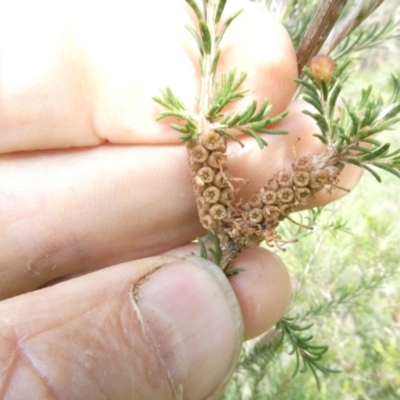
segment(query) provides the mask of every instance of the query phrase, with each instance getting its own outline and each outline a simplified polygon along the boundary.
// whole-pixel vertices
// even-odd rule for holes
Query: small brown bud
[[[329,83],[334,75],[335,69],[335,63],[333,59],[329,56],[325,55],[318,55],[311,58],[308,64],[308,66],[312,74],[319,84],[323,79],[327,83]]]
[[[292,186],[292,182],[293,182],[292,178],[292,174],[284,170],[285,171],[281,171],[277,174],[277,178],[278,184],[282,187],[288,187]]]
[[[214,168],[226,167],[227,165],[227,158],[225,154],[221,152],[217,151],[215,151],[211,153],[207,160],[208,165]]]
[[[203,196],[208,203],[213,203],[211,204],[218,202],[219,199],[221,195],[221,191],[217,188],[213,186],[210,186],[204,191]]]
[[[248,219],[251,223],[256,224],[257,224],[263,221],[263,213],[261,209],[257,208],[252,208],[248,213]]]
[[[277,192],[277,196],[280,201],[284,203],[288,203],[292,201],[294,198],[294,194],[292,189],[288,188],[282,188]]]
[[[204,134],[200,136],[200,142],[206,149],[211,150],[215,150],[219,149],[222,143],[222,142],[221,138],[219,134],[215,132],[209,132],[211,133]]]
[[[299,158],[293,163],[293,168],[294,170],[305,171],[311,171],[312,167],[313,167],[312,158],[309,156],[303,156]]]
[[[252,207],[259,208],[263,206],[263,201],[262,197],[260,193],[257,193],[253,195],[249,201],[249,202]]]
[[[308,172],[304,171],[295,171],[293,175],[293,180],[294,184],[298,187],[304,187],[308,185],[310,181],[310,175]]]
[[[212,206],[210,210],[210,215],[216,220],[221,220],[225,218],[227,214],[226,210],[224,206],[220,204],[216,204]]]
[[[197,175],[204,183],[209,183],[213,181],[215,174],[213,169],[209,167],[205,166],[207,167],[202,167],[202,168],[198,170]]]
[[[209,155],[208,151],[202,146],[200,145],[198,145],[191,149],[190,154],[191,161],[202,163],[202,162],[206,161]]]
[[[267,190],[263,193],[262,198],[262,200],[264,204],[269,205],[276,203],[277,195],[275,191],[271,190]]]

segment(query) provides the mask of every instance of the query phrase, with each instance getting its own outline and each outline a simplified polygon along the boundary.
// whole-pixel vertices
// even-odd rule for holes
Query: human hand
[[[168,84],[193,106],[198,84],[196,49],[183,26],[192,22],[191,12],[182,0],[149,2],[39,1],[20,0],[1,4],[0,71],[0,222],[4,232],[0,240],[0,275],[1,369],[0,394],[5,398],[64,398],[176,398],[182,390],[182,398],[217,398],[230,376],[242,342],[267,330],[282,316],[290,296],[289,277],[280,259],[262,248],[245,251],[232,263],[246,270],[227,281],[220,270],[207,261],[189,256],[196,249],[188,243],[203,232],[198,222],[184,147],[166,122],[155,122],[158,108],[151,98]],[[247,178],[251,183],[240,193],[245,198],[284,165],[292,164],[294,142],[297,155],[319,151],[320,143],[311,136],[316,127],[301,111],[303,103],[292,103],[296,65],[293,49],[283,28],[250,3],[224,39],[221,67],[226,71],[233,67],[250,72],[246,84],[255,98],[269,98],[276,114],[288,108],[292,112],[279,126],[290,131],[288,136],[267,137],[270,146],[261,152],[253,141],[243,137],[245,148],[229,155],[233,175]],[[358,175],[349,170],[340,185],[353,188]],[[342,194],[336,190],[333,195],[321,194],[314,202],[320,205]],[[233,9],[243,5],[231,1]]]

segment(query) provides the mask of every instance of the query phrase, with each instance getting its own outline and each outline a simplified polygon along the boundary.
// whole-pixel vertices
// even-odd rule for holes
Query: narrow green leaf
[[[385,143],[375,149],[370,150],[367,154],[363,156],[361,160],[364,161],[371,160],[375,158],[378,158],[388,151],[389,147],[390,149],[390,145],[389,143]]]
[[[200,20],[199,22],[199,26],[203,45],[203,47],[205,54],[210,54],[211,52],[212,45],[211,40],[211,35],[207,25],[205,21],[204,20]]]
[[[399,170],[385,164],[377,162],[374,162],[373,165],[377,167],[387,171],[391,173],[397,177],[400,178],[400,172]]]
[[[218,48],[220,44],[227,29],[231,23],[243,10],[241,10],[243,9],[239,10],[226,20],[221,29],[215,40],[215,46]]]
[[[185,26],[185,27],[191,34],[195,40],[201,56],[204,56],[204,50],[202,41],[199,35],[196,30],[189,26]]]
[[[240,147],[244,147],[244,145],[240,140],[239,138],[238,138],[227,130],[223,129],[217,129],[216,132],[220,133],[227,136],[234,141],[239,143],[242,146]]]
[[[322,142],[323,143],[327,145],[328,143],[327,139],[323,135],[315,133],[316,134],[311,135],[314,136],[321,140]]]
[[[186,0],[186,1],[190,6],[195,13],[198,19],[199,20],[200,20],[204,17],[203,16],[195,0]]]
[[[284,130],[274,129],[257,129],[257,131],[264,134],[277,135],[284,135],[288,134],[288,131]]]
[[[242,128],[238,127],[239,130],[248,135],[254,138],[257,142],[260,148],[261,149],[262,149],[266,146],[268,146],[268,143],[264,140],[253,130],[246,128]]]
[[[329,111],[328,111],[330,120],[333,117],[336,111],[336,103],[339,95],[342,89],[342,86],[339,84],[337,84],[331,93],[329,100],[328,107],[329,105]]]
[[[220,49],[217,49],[217,50],[214,57],[212,64],[211,70],[211,74],[215,76],[218,63],[220,55]]]
[[[222,14],[226,4],[227,0],[219,0],[217,7],[217,8],[214,21],[217,25],[220,20]]]

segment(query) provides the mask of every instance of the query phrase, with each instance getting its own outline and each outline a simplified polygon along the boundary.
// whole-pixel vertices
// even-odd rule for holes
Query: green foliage
[[[293,376],[295,376],[299,371],[304,372],[309,368],[315,378],[318,388],[320,388],[320,381],[316,371],[319,371],[325,373],[335,373],[340,371],[324,367],[320,362],[323,355],[327,352],[329,347],[325,345],[317,345],[312,342],[313,336],[308,334],[305,337],[304,332],[309,330],[312,326],[312,324],[301,326],[295,323],[295,319],[286,317],[281,319],[276,326],[276,330],[281,331],[281,338],[282,344],[285,339],[290,343],[292,348],[289,354],[295,354],[296,358],[296,362]]]
[[[361,51],[385,45],[390,40],[400,37],[400,21],[395,21],[391,18],[385,23],[376,23],[369,26],[361,25],[350,35],[345,38],[333,53],[333,57],[337,60],[343,57],[357,53]]]
[[[202,92],[199,97],[200,117],[189,111],[169,87],[161,91],[161,97],[153,97],[155,101],[166,109],[159,114],[157,120],[169,117],[175,117],[178,121],[184,121],[184,123],[171,123],[172,128],[183,134],[179,139],[183,141],[197,140],[205,125],[204,121],[200,121],[202,116],[207,120],[208,128],[228,137],[241,144],[240,140],[232,131],[238,131],[253,137],[261,148],[267,145],[266,141],[260,137],[260,134],[286,134],[283,130],[267,129],[268,125],[276,123],[283,119],[288,113],[282,113],[274,117],[268,117],[272,108],[265,99],[260,106],[254,100],[241,112],[224,113],[225,107],[243,98],[247,90],[241,88],[247,74],[242,71],[239,75],[234,67],[228,74],[222,74],[220,82],[214,82],[216,70],[220,53],[219,47],[226,31],[230,25],[243,10],[239,10],[225,20],[221,27],[217,30],[217,25],[220,21],[226,4],[226,0],[218,0],[214,16],[207,15],[207,2],[203,2],[204,10],[200,9],[195,1],[187,0],[198,20],[198,31],[190,26],[185,26],[193,37],[199,50],[202,81]]]
[[[207,237],[205,238],[197,238],[197,240],[200,246],[200,257],[204,258],[205,259],[211,260],[217,265],[221,264],[220,263],[221,254],[220,245],[218,239],[214,234],[213,232],[209,231]],[[211,243],[212,247],[206,247],[205,240],[211,241]]]
[[[400,119],[400,84],[397,78],[393,75],[393,92],[391,98],[386,104],[381,95],[373,96],[372,91],[372,86],[362,90],[360,99],[356,102],[340,97],[342,89],[342,83],[340,77],[349,64],[347,60],[337,68],[336,76],[327,84],[324,80],[318,83],[308,68],[304,68],[305,78],[296,80],[304,89],[303,98],[314,107],[315,111],[304,110],[304,113],[315,119],[321,132],[314,135],[329,147],[335,148],[341,156],[341,161],[354,164],[368,171],[380,182],[380,176],[371,166],[390,172],[400,178],[400,148],[391,152],[391,144],[375,139],[375,134],[391,129]],[[344,106],[339,106],[337,102],[342,102]]]
[[[300,212],[296,219],[314,227],[313,231],[302,231],[288,220],[282,227],[285,237],[298,237],[300,241],[279,254],[289,268],[292,277],[293,291],[292,306],[286,315],[297,315],[295,325],[311,328],[296,333],[307,338],[312,335],[317,346],[321,343],[329,344],[329,349],[318,363],[342,371],[335,374],[319,374],[320,390],[315,383],[313,374],[302,373],[292,376],[297,364],[296,356],[288,354],[293,348],[288,336],[282,341],[279,325],[263,336],[245,344],[239,365],[223,399],[228,400],[291,400],[299,398],[306,400],[324,399],[329,400],[333,398],[351,400],[368,399],[375,400],[400,398],[400,366],[398,362],[400,341],[400,278],[398,237],[400,232],[397,215],[400,204],[396,188],[397,180],[387,175],[387,183],[376,192],[376,183],[366,175],[363,185],[338,203],[322,208]]]

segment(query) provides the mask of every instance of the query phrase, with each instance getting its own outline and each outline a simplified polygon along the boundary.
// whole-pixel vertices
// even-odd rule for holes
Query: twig
[[[382,4],[384,0],[373,0],[367,6],[364,2],[360,2],[354,5],[345,18],[338,23],[333,29],[322,47],[320,52],[327,55],[331,53],[338,45],[341,41],[354,31],[358,26]]]
[[[297,57],[299,76],[301,73],[303,68],[313,56],[317,54],[323,45],[341,13],[348,0],[324,0],[320,6],[306,34],[301,41],[297,51]]]

